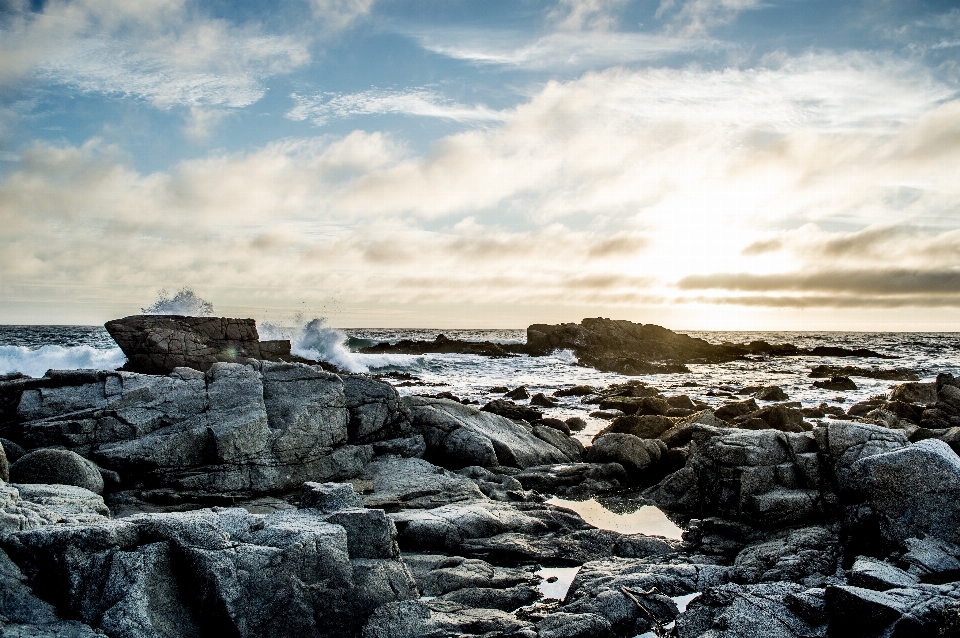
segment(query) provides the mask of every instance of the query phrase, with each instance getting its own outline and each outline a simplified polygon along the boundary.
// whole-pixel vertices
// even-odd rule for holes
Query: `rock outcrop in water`
[[[400,397],[390,385],[362,375],[334,374],[312,364],[255,360],[212,363],[204,370],[181,367],[164,376],[110,371],[51,372],[42,379],[9,378],[0,382],[0,433],[17,458],[0,490],[0,634],[16,636],[204,637],[208,636],[523,637],[530,638],[629,637],[648,632],[695,638],[957,635],[960,625],[960,428],[960,381],[944,374],[933,383],[909,383],[816,421],[797,405],[750,398],[712,410],[685,395],[666,396],[639,381],[579,395],[626,410],[586,449],[549,418],[529,422],[437,397]],[[601,492],[633,507],[656,503],[684,526],[683,540],[598,529],[567,509],[544,502],[549,495],[586,497]],[[562,599],[541,599],[541,565],[580,568]]]
[[[107,322],[105,327],[128,359],[126,370],[148,374],[168,374],[178,367],[186,367],[206,371],[216,362],[244,362],[252,360],[283,361],[303,361],[290,353],[291,347],[289,340],[261,341],[254,320],[216,317],[198,317],[167,315],[135,315]]]

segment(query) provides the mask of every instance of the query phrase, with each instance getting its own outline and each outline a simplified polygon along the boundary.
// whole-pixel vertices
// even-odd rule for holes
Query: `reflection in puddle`
[[[561,600],[565,597],[567,592],[575,577],[582,567],[545,567],[535,573],[543,579],[539,584],[538,588],[542,593],[545,598],[549,598]],[[554,582],[547,581],[556,578]]]
[[[588,523],[602,529],[628,534],[642,533],[648,535],[661,536],[672,539],[681,539],[682,529],[669,520],[661,510],[653,506],[642,506],[634,512],[619,514],[606,508],[594,498],[584,501],[573,501],[553,497],[547,503],[573,510],[578,514]]]

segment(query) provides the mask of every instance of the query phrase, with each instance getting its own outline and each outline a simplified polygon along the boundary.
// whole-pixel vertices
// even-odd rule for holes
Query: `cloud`
[[[730,23],[743,11],[762,7],[764,3],[760,0],[684,0],[678,5],[676,0],[662,0],[654,17],[661,18],[667,15],[671,15],[667,30],[685,36],[702,36],[715,27]]]
[[[844,292],[860,296],[915,295],[935,294],[954,296],[960,303],[960,270],[922,271],[898,269],[871,270],[846,270],[758,275],[747,273],[720,273],[704,275],[691,275],[681,279],[676,285],[682,290],[705,289],[716,289],[755,292],[796,291],[809,292]]]
[[[424,48],[439,55],[483,65],[499,65],[538,70],[562,70],[568,72],[628,63],[656,61],[670,55],[722,48],[723,43],[644,33],[611,32],[599,30],[587,31],[571,30],[552,33],[530,42],[526,35],[497,32],[446,29],[442,31],[407,32]]]
[[[375,0],[311,0],[315,14],[319,17],[327,29],[337,31],[345,29],[359,18],[370,13]]]
[[[354,94],[324,93],[311,96],[291,95],[296,104],[285,116],[296,121],[311,120],[316,126],[323,126],[333,119],[343,119],[361,115],[373,115],[396,114],[444,119],[460,122],[476,122],[501,121],[507,118],[505,114],[482,105],[470,106],[461,105],[432,90],[423,88],[413,88],[400,91],[374,89]]]
[[[548,20],[561,30],[572,30],[577,31],[585,29],[606,31],[616,26],[618,21],[615,13],[626,4],[626,0],[559,0],[558,4],[548,13]]]
[[[86,92],[144,100],[158,108],[186,107],[191,109],[240,108],[260,100],[266,92],[264,79],[271,75],[287,73],[309,61],[309,41],[298,36],[262,33],[258,25],[235,25],[224,20],[204,16],[184,0],[155,0],[133,3],[116,0],[78,0],[74,2],[54,1],[45,3],[40,13],[23,10],[13,12],[0,29],[0,86],[29,78]]]

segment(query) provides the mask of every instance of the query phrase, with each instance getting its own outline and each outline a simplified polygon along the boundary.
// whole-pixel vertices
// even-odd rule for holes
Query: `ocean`
[[[820,345],[870,349],[898,358],[881,360],[844,357],[760,357],[720,364],[689,365],[690,373],[627,377],[576,365],[576,359],[570,351],[559,351],[544,357],[521,356],[502,358],[449,354],[407,355],[391,354],[363,355],[354,350],[381,341],[395,342],[403,339],[432,340],[441,333],[452,339],[517,343],[525,342],[525,330],[336,329],[319,320],[299,329],[260,325],[261,338],[291,338],[295,355],[329,361],[348,371],[378,375],[394,384],[401,395],[447,393],[482,404],[501,395],[488,392],[494,386],[525,386],[530,393],[552,394],[556,389],[583,384],[601,387],[638,378],[658,388],[666,395],[684,394],[715,407],[738,396],[736,391],[748,386],[779,385],[792,400],[810,408],[825,403],[847,407],[870,396],[885,394],[900,382],[852,376],[859,389],[843,392],[814,389],[809,373],[817,365],[857,366],[863,368],[907,368],[916,372],[922,381],[932,381],[941,371],[960,376],[960,333],[753,332],[688,331],[684,333],[715,343],[763,340],[773,343],[791,343],[807,350]],[[126,359],[104,328],[97,326],[0,326],[0,373],[19,372],[39,378],[49,369],[117,369]],[[565,419],[576,415],[588,421],[588,428],[578,435],[584,443],[607,422],[588,416],[597,406],[581,403],[578,397],[563,397],[557,407],[544,410],[547,416]]]

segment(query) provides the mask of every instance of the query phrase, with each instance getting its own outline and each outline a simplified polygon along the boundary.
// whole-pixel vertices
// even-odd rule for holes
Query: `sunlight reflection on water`
[[[641,533],[647,535],[660,536],[672,539],[680,539],[683,530],[668,519],[664,513],[655,506],[645,505],[633,512],[620,514],[606,508],[594,498],[584,501],[572,501],[553,497],[547,503],[573,510],[577,513],[588,523],[602,529],[614,531],[624,534],[634,534]]]

